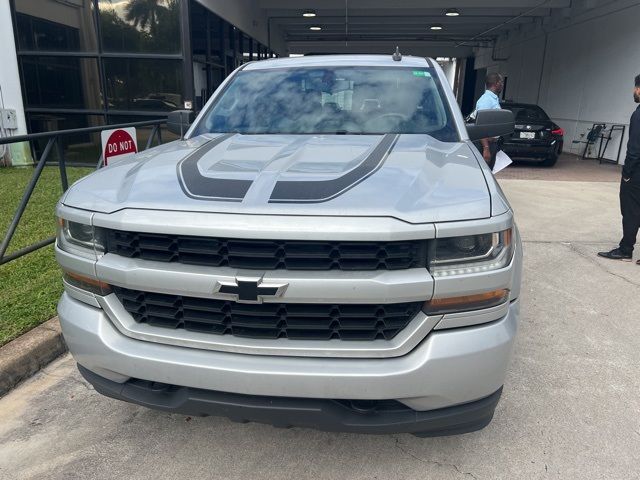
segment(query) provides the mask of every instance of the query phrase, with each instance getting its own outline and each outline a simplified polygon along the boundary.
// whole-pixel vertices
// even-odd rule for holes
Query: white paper
[[[492,172],[496,174],[508,166],[513,163],[511,159],[507,154],[502,151],[498,151],[496,157],[495,163]]]

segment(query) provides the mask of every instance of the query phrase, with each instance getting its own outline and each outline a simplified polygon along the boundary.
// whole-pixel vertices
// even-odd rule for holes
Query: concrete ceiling
[[[257,0],[268,20],[271,34],[283,37],[291,53],[339,53],[390,52],[397,44],[405,54],[453,56],[459,57],[470,56],[472,46],[489,45],[500,34],[511,28],[518,28],[533,23],[571,6],[570,0],[396,0]],[[449,8],[456,8],[461,14],[457,17],[447,17],[444,12]],[[304,18],[301,13],[307,9],[313,9],[318,15],[312,18]],[[444,27],[439,31],[434,31],[429,28],[436,23]],[[321,31],[311,31],[310,26],[321,26]]]

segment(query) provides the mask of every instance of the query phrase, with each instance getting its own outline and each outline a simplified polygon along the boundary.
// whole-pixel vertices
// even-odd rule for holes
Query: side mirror
[[[167,117],[167,128],[170,132],[180,136],[181,139],[189,128],[191,124],[195,118],[195,113],[190,110],[177,110],[169,113]]]
[[[510,134],[514,132],[515,126],[513,112],[509,110],[479,110],[476,115],[476,119],[475,123],[467,123],[466,126],[470,140],[475,141],[485,138],[496,137]]]

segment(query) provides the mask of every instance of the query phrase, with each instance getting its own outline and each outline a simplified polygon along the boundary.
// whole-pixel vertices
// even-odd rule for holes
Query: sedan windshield
[[[442,141],[458,141],[458,135],[441,86],[434,70],[429,68],[415,69],[404,67],[352,67],[320,68],[308,68],[241,71],[235,76],[203,118],[197,129],[197,134],[212,132],[252,134],[384,134],[389,133],[428,134]]]

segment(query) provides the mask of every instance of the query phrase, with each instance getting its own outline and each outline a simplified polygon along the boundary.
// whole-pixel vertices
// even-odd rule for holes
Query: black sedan
[[[564,133],[563,129],[553,122],[541,107],[531,104],[506,102],[501,104],[501,108],[513,111],[515,122],[515,130],[513,134],[501,138],[502,150],[514,160],[523,159],[540,161],[542,165],[550,167],[554,165],[563,149]]]

